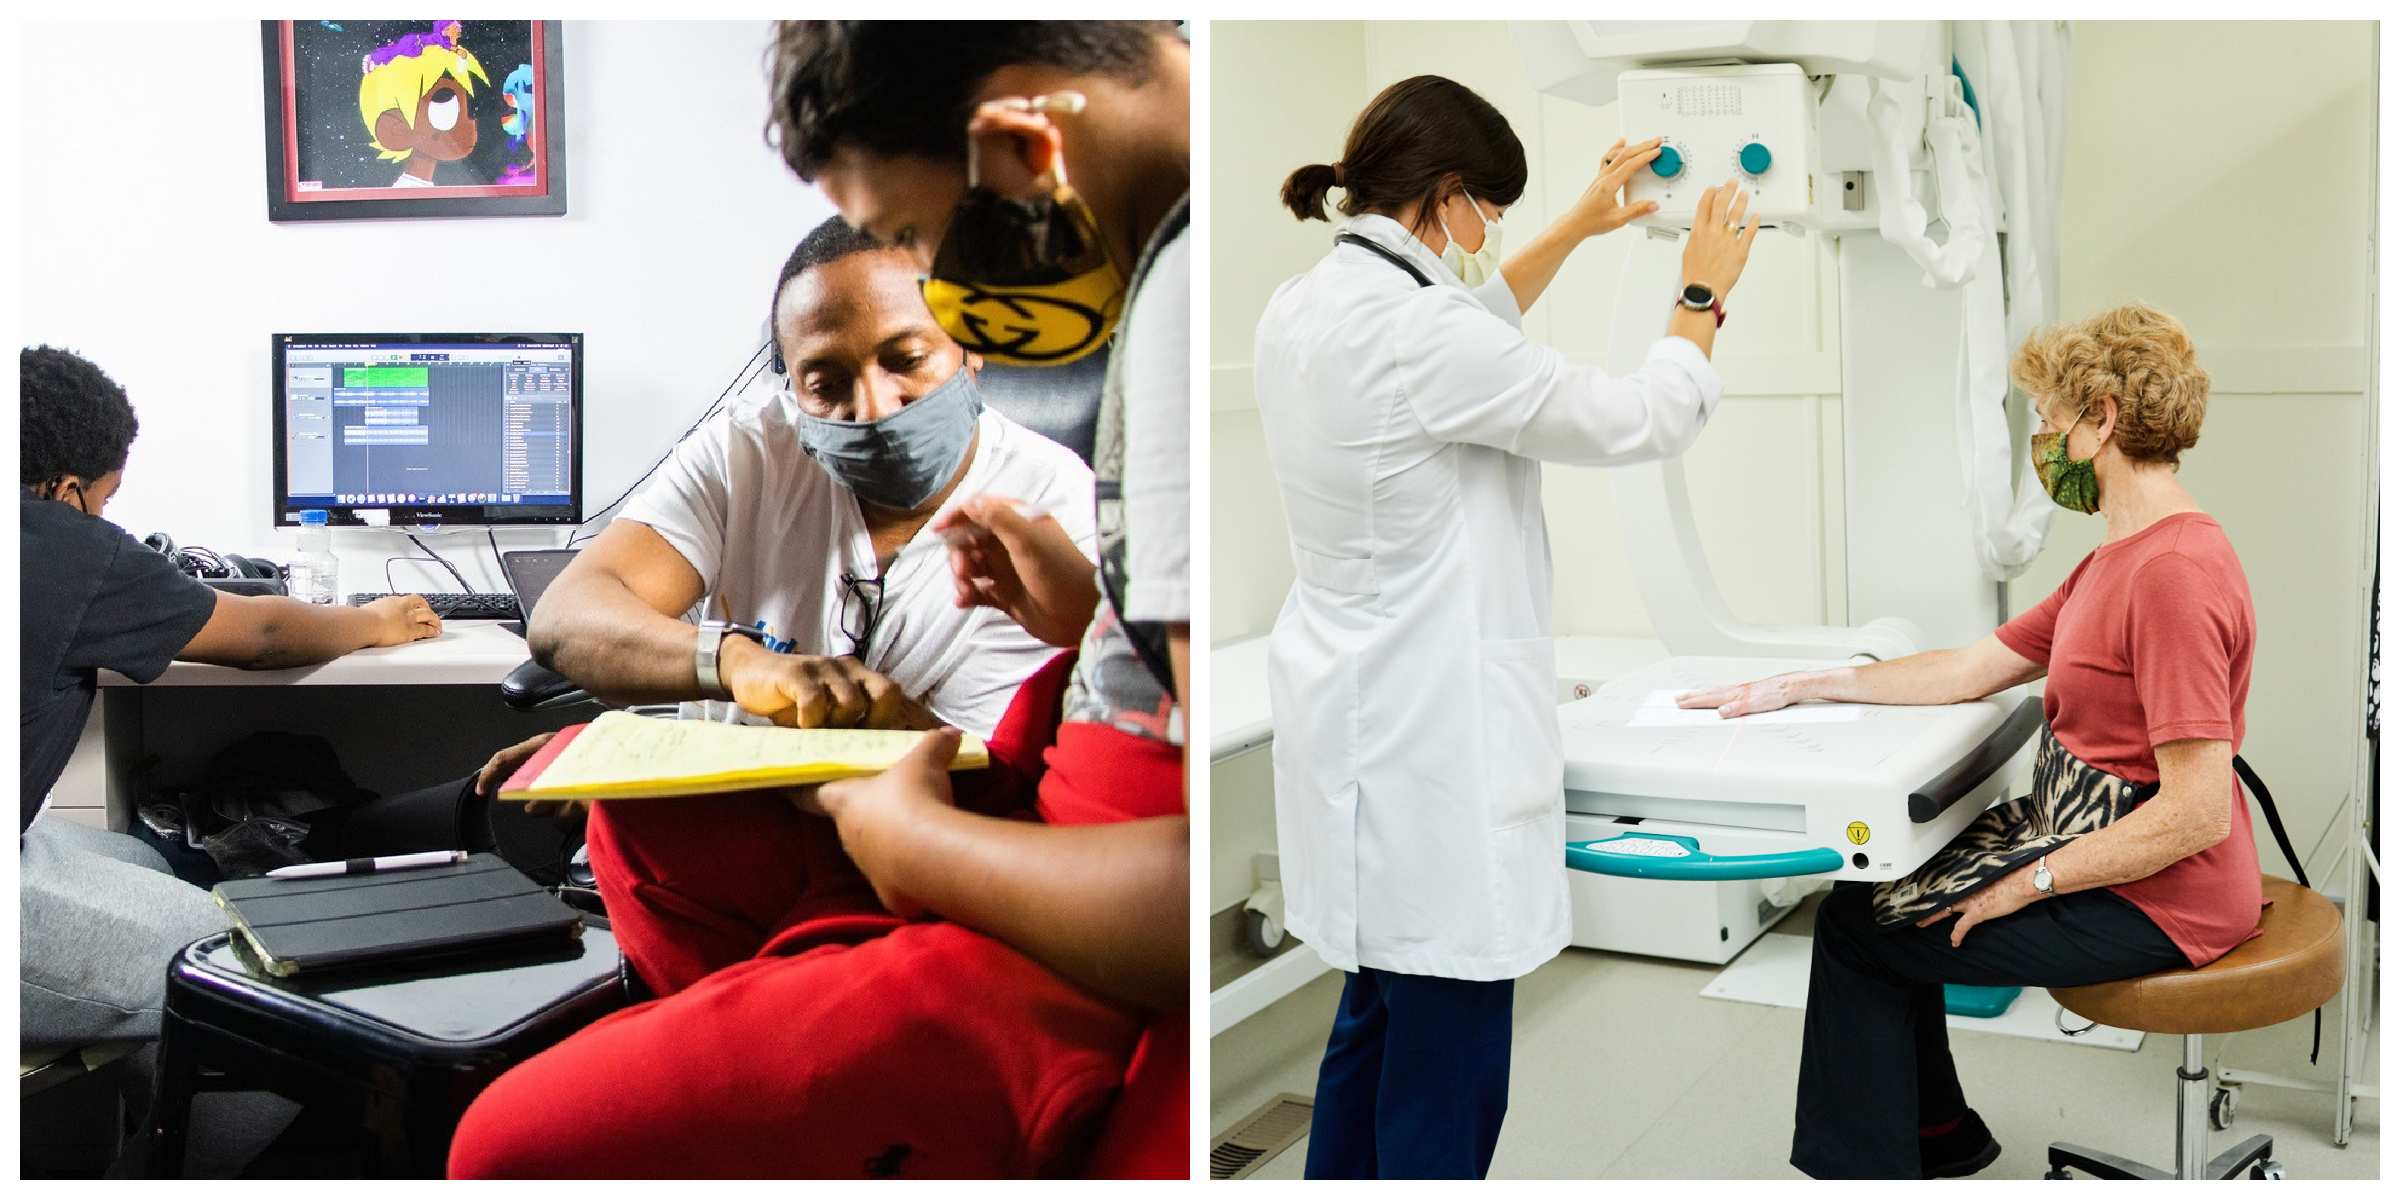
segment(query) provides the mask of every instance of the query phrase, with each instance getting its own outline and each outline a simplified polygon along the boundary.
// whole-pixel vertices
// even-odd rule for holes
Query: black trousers
[[[1877,926],[1872,916],[1870,884],[1837,884],[1817,915],[1790,1163],[1815,1178],[1920,1178],[1919,1130],[1963,1116],[1967,1106],[1949,1049],[1944,1010],[1943,984],[2043,987],[2091,984],[2189,966],[2187,958],[2149,918],[2128,901],[2099,888],[2038,901],[2011,915],[1975,926],[1954,949],[1949,919],[1927,928]]]
[[[543,885],[556,885],[564,876],[570,855],[581,845],[584,810],[577,807],[564,816],[531,815],[519,804],[493,802],[476,793],[473,776],[379,799],[320,815],[314,820],[304,847],[314,858],[324,860],[454,849],[496,853]]]

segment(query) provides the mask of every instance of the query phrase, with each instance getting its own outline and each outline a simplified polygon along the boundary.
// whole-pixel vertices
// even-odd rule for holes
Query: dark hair
[[[779,21],[769,53],[771,106],[766,136],[801,180],[812,180],[843,144],[885,157],[906,155],[964,164],[974,94],[997,69],[1016,64],[1043,65],[1077,74],[1107,74],[1139,87],[1151,78],[1159,37],[1173,29],[1173,22],[1091,21],[938,22],[867,20],[863,21]]]
[[[785,260],[770,298],[768,327],[772,353],[772,369],[777,374],[787,373],[777,335],[780,298],[786,285],[804,272],[856,254],[890,248],[834,216],[823,222],[808,233]]]
[[[21,421],[20,434],[21,485],[30,488],[44,487],[70,476],[92,481],[122,469],[139,425],[123,389],[91,362],[69,351],[39,345],[20,350]]]
[[[1326,220],[1325,202],[1329,189],[1338,186],[1346,192],[1338,210],[1351,217],[1369,212],[1391,214],[1416,204],[1419,230],[1431,221],[1434,204],[1445,198],[1444,182],[1454,175],[1469,195],[1505,207],[1521,198],[1529,176],[1523,146],[1502,114],[1475,92],[1443,76],[1421,75],[1393,84],[1376,97],[1351,126],[1340,163],[1305,165],[1286,178],[1281,201],[1300,219]]]

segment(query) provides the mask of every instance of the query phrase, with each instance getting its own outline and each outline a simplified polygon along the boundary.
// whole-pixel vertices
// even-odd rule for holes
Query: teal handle
[[[1566,843],[1566,866],[1571,870],[1611,876],[1653,879],[1711,881],[1771,878],[1829,873],[1842,869],[1844,859],[1837,851],[1821,847],[1805,850],[1753,855],[1714,855],[1699,851],[1695,840],[1678,835],[1631,834],[1622,836],[1674,841],[1681,844],[1690,852],[1674,857],[1613,853],[1588,848],[1600,842],[1620,839],[1599,839]]]

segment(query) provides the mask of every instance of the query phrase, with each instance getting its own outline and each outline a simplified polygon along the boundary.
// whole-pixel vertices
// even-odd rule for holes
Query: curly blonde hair
[[[2030,334],[2013,359],[2010,374],[2019,387],[2037,398],[2051,397],[2098,418],[2104,398],[2115,397],[2119,412],[2112,439],[2129,460],[2177,464],[2181,452],[2197,444],[2207,405],[2210,381],[2182,324],[2159,309],[2138,302],[2103,311],[2081,320],[2043,328]]]

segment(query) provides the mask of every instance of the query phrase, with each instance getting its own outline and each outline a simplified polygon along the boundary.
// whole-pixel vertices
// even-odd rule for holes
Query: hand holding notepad
[[[566,728],[502,786],[499,799],[516,802],[651,798],[803,786],[881,773],[925,737],[923,730],[797,729],[643,717],[610,711],[589,724]],[[954,771],[988,766],[988,751],[981,739],[966,734],[950,767]]]

